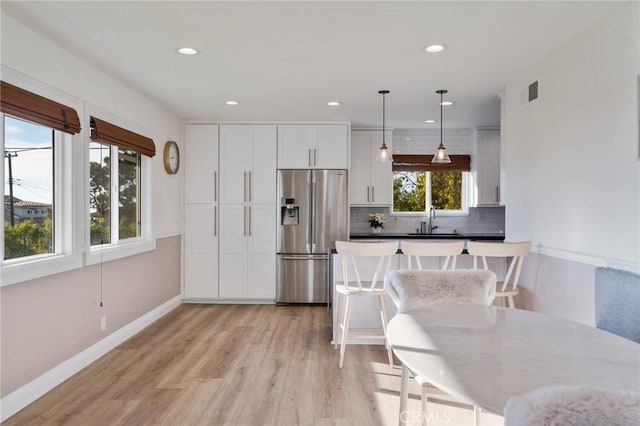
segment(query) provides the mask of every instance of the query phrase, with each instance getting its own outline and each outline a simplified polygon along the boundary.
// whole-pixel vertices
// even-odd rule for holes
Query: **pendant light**
[[[436,91],[437,94],[440,94],[441,99],[440,104],[440,143],[437,149],[437,152],[432,159],[431,163],[442,164],[446,164],[451,163],[451,160],[448,154],[447,154],[445,146],[443,144],[443,120],[442,122],[443,114],[443,95],[449,91],[441,89]]]
[[[385,162],[392,161],[391,153],[386,144],[385,141],[386,134],[385,129],[385,98],[386,94],[390,93],[389,90],[381,90],[377,92],[382,95],[383,99],[382,118],[383,127],[382,125],[382,144],[380,147],[379,152],[377,156],[377,162]]]

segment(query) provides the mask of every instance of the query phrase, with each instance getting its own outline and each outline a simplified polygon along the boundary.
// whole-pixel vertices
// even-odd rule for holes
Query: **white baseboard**
[[[101,357],[157,320],[177,307],[181,304],[181,296],[176,296],[101,340],[95,344],[53,368],[0,400],[0,423],[4,421],[76,373]]]
[[[262,304],[276,304],[275,300],[271,299],[225,299],[203,298],[184,298],[181,303],[207,304],[249,304],[253,305]]]

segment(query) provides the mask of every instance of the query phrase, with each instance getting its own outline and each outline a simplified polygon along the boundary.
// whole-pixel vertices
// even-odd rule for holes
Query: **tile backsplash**
[[[434,223],[439,228],[434,232],[451,233],[455,231],[462,234],[467,233],[475,234],[480,233],[504,233],[505,207],[477,207],[469,209],[469,214],[464,216],[437,216]],[[370,233],[370,227],[368,220],[369,213],[383,212],[387,218],[382,233],[412,233],[419,229],[421,221],[428,221],[428,216],[416,216],[390,215],[390,207],[351,207],[350,229],[352,234]]]

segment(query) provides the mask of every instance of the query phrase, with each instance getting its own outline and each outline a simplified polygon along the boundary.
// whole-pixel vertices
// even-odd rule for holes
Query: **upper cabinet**
[[[220,125],[220,202],[225,204],[237,203],[274,204],[276,196],[276,125]]]
[[[208,204],[217,202],[218,170],[218,125],[208,124],[187,124],[185,130],[184,174],[185,204]]]
[[[477,186],[477,205],[482,206],[493,206],[501,204],[500,197],[500,129],[478,129],[476,132],[476,155],[475,162]]]
[[[382,130],[354,130],[351,134],[351,167],[349,177],[349,204],[354,205],[363,205],[390,206],[392,202],[392,162],[376,162],[377,157],[382,141]],[[391,148],[392,131],[386,131],[385,143]]]
[[[344,124],[296,125],[278,125],[278,169],[348,169],[348,126]]]

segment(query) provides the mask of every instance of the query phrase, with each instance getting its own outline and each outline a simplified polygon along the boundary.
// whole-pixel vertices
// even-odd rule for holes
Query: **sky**
[[[52,130],[46,127],[5,116],[4,131],[4,194],[9,196],[9,184],[7,151],[12,153],[17,151],[18,156],[11,159],[14,179],[14,196],[23,200],[49,203],[53,203],[53,139]]]

